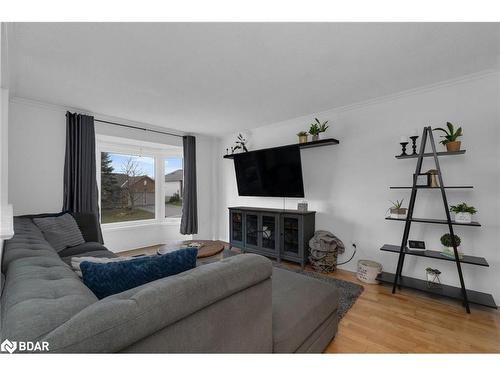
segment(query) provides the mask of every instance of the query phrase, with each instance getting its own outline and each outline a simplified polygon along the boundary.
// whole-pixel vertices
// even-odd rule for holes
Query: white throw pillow
[[[135,259],[138,257],[125,257],[107,258],[103,258],[93,257],[87,256],[89,257],[72,257],[71,260],[71,265],[75,273],[81,278],[82,278],[82,273],[80,268],[80,264],[84,261],[92,262],[93,263],[101,263],[118,262],[126,260]]]

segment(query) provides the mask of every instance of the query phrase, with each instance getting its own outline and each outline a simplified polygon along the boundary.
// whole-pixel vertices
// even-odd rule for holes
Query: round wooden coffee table
[[[201,247],[198,248],[198,253],[197,258],[204,258],[213,256],[223,251],[224,249],[224,244],[218,241],[204,240],[190,240],[186,241],[183,241],[177,249],[180,247],[187,247],[191,244],[201,244]],[[163,245],[158,250],[158,255],[164,254],[170,251],[176,250],[175,247],[177,246],[167,245]]]
[[[202,245],[198,250],[197,258],[204,258],[212,256],[218,254],[224,250],[224,246],[221,242],[217,241],[203,240],[195,240],[191,241],[184,241],[183,244],[188,247],[190,243],[191,244],[197,243]]]

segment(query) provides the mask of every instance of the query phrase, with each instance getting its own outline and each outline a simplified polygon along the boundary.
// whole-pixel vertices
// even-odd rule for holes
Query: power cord
[[[346,261],[342,263],[337,263],[337,266],[346,264],[350,262],[354,257],[356,253],[357,249],[357,247],[355,243],[352,243],[352,246],[354,249],[352,256]]]

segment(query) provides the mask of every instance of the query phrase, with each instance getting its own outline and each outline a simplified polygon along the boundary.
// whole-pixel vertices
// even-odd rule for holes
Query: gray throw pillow
[[[33,218],[33,221],[42,232],[45,238],[54,249],[59,252],[65,249],[65,248],[79,245],[85,242],[81,232],[74,218],[69,214],[67,213],[63,215],[54,217]]]

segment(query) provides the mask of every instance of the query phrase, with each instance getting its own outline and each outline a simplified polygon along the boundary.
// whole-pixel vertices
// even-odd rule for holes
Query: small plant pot
[[[396,219],[401,219],[406,218],[407,214],[407,208],[391,208],[390,211],[390,217]]]
[[[299,138],[299,144],[306,143],[308,142],[308,136],[306,135],[302,136],[298,136]]]
[[[434,273],[426,272],[427,281],[429,282],[433,282],[435,274]]]
[[[455,259],[455,255],[453,247],[442,246],[444,247],[443,248],[442,255],[444,255],[450,258]],[[463,254],[459,249],[457,246],[457,250],[459,258],[459,259],[463,259]]]
[[[458,213],[455,213],[455,221],[458,223],[471,223],[472,221],[472,214],[467,212],[462,212]]]
[[[320,139],[319,135],[312,135],[312,141],[318,141]]]
[[[454,142],[450,142],[446,143],[446,148],[448,152],[453,152],[460,151],[461,143],[461,141],[452,141]]]
[[[447,254],[454,257],[454,251],[453,247],[449,246],[443,246],[443,253]],[[457,250],[458,252],[458,248],[457,246]]]
[[[427,284],[428,288],[439,288],[441,285],[440,278],[439,280],[439,275],[436,274],[428,271],[426,271],[427,280]]]

